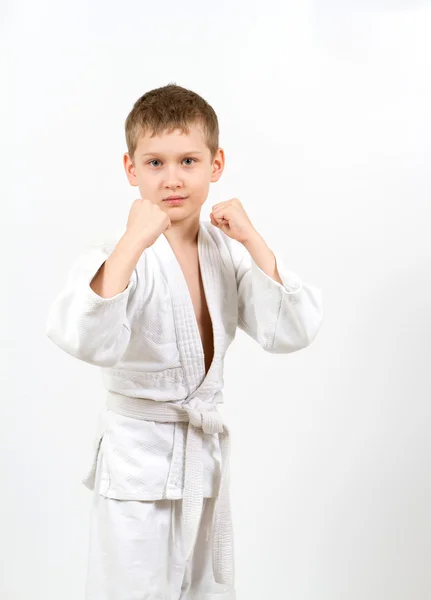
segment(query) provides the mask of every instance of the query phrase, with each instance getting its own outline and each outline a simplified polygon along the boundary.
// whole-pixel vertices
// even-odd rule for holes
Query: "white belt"
[[[197,536],[203,502],[203,465],[202,450],[203,434],[219,434],[222,464],[219,492],[215,503],[213,519],[212,554],[214,576],[216,583],[233,584],[234,575],[232,518],[230,508],[228,475],[230,447],[229,431],[218,412],[215,404],[210,404],[194,398],[187,404],[178,405],[171,403],[131,397],[108,391],[107,400],[107,407],[117,413],[129,417],[158,422],[189,422],[186,445],[182,524],[186,558],[190,558]]]

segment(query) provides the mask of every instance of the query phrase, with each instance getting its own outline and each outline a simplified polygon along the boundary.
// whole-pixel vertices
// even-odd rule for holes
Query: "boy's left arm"
[[[304,282],[293,272],[285,267],[279,255],[273,252],[253,226],[238,198],[215,205],[210,216],[211,223],[223,231],[233,242],[227,240],[235,268],[238,293],[238,307],[239,319],[238,326],[259,343],[264,350],[274,353],[289,353],[308,346],[313,340],[321,327],[323,316],[322,295],[319,289]]]

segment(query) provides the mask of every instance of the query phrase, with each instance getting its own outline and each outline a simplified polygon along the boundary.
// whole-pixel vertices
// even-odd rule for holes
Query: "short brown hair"
[[[139,137],[150,132],[150,136],[159,135],[165,131],[171,131],[178,129],[187,134],[191,124],[198,123],[203,127],[207,145],[211,153],[211,157],[213,160],[219,144],[219,129],[217,116],[213,108],[198,94],[188,89],[170,83],[165,86],[151,90],[139,98],[135,103],[125,122],[125,133],[129,156],[133,162]]]

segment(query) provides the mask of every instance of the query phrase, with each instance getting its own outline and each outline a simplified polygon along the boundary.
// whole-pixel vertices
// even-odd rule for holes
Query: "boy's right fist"
[[[128,216],[127,227],[127,233],[143,240],[146,247],[151,246],[163,232],[171,227],[171,221],[168,215],[157,205],[146,199],[139,199],[133,202]]]

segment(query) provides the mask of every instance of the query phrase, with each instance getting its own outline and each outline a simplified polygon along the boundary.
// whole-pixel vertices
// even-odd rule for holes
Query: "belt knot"
[[[194,426],[203,430],[205,434],[223,433],[223,422],[221,416],[215,406],[210,405],[201,410],[187,405],[182,406],[189,416],[190,423]]]

